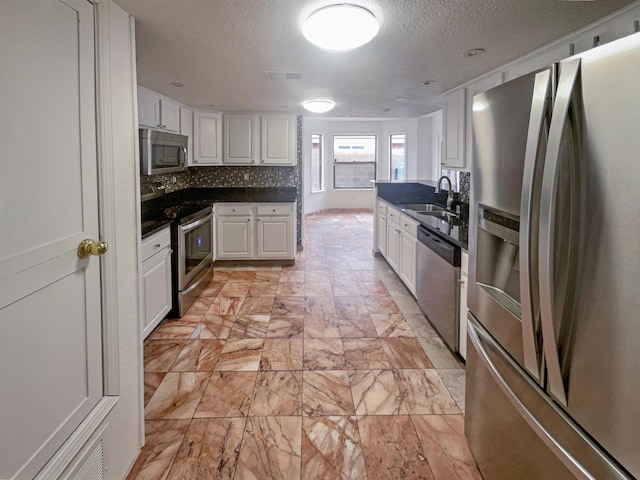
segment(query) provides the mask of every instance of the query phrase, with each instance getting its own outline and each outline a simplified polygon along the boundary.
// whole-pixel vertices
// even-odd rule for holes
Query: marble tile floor
[[[373,214],[359,211],[307,216],[305,227],[305,248],[292,267],[218,267],[209,286],[182,319],[166,319],[144,343],[144,389],[146,441],[128,479],[419,479],[454,480],[481,479],[464,437],[464,365],[451,354],[417,307],[415,301],[383,259],[372,256]]]

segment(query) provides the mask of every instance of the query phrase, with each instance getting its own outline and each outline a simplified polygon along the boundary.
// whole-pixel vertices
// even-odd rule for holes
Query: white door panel
[[[98,258],[78,259],[76,249],[83,238],[98,239],[97,163],[94,58],[94,8],[87,0],[13,0],[0,3],[0,63],[0,86],[3,121],[0,130],[0,246],[0,377],[3,392],[0,405],[0,478],[31,478],[42,468],[102,397],[100,262]]]

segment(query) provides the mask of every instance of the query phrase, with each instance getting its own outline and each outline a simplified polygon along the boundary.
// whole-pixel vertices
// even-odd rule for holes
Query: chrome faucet
[[[439,178],[435,191],[435,193],[440,193],[442,181],[444,180],[448,181],[449,191],[446,203],[446,207],[450,210],[453,203],[453,194],[451,181],[449,177],[445,175]]]

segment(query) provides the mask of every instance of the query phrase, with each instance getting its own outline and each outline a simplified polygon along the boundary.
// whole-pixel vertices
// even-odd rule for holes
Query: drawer
[[[229,216],[242,216],[251,215],[252,205],[250,204],[217,204],[216,207],[216,215]]]
[[[387,209],[387,221],[389,221],[399,226],[401,214],[399,210],[397,210],[394,208],[389,206]]]
[[[144,239],[142,243],[142,261],[144,262],[158,252],[166,248],[169,248],[171,244],[171,239],[170,228],[168,225],[166,228]]]
[[[377,203],[377,207],[378,213],[385,215],[387,214],[387,204],[383,203],[382,201],[378,200]]]
[[[271,205],[258,205],[257,210],[257,216],[281,215],[285,215],[289,216],[292,214],[292,210],[291,205],[285,204],[275,204]]]
[[[407,233],[412,236],[417,237],[417,233],[419,222],[416,221],[403,214],[400,217],[400,222],[399,224],[403,231]]]

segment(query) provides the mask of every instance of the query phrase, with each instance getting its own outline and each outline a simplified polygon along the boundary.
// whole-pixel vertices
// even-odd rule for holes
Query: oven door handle
[[[205,216],[199,218],[189,223],[184,225],[180,225],[180,229],[182,233],[186,233],[195,228],[196,228],[206,222],[211,220],[211,213],[209,213]]]

